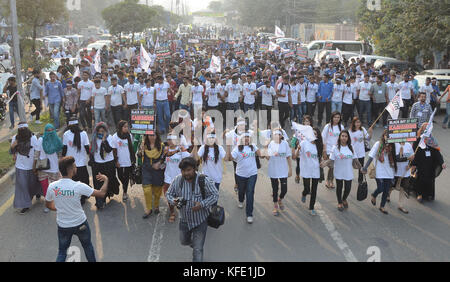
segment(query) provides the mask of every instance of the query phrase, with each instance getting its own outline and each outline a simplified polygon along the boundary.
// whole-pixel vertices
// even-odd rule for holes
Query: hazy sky
[[[186,0],[186,3],[189,8],[190,11],[193,12],[201,10],[206,9],[209,4],[212,0]],[[156,5],[160,5],[164,6],[167,10],[170,10],[171,6],[172,0],[153,0],[153,4]],[[147,0],[140,0],[140,3],[145,4]],[[177,0],[174,0],[174,6]],[[148,0],[150,4],[152,0]],[[182,1],[184,0],[180,0],[180,2]],[[175,11],[175,6],[174,9]]]

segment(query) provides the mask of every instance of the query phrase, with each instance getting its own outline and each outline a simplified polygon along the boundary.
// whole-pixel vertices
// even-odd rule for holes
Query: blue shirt
[[[436,99],[439,95],[440,97],[440,91],[438,85],[431,85],[433,89],[432,95],[430,95],[431,99],[431,101],[436,101],[435,97]]]
[[[330,103],[334,85],[331,81],[328,81],[328,83],[323,82],[325,81],[321,81],[318,88],[317,97],[322,97],[321,98],[319,98],[319,102],[326,102],[326,100],[327,98]]]
[[[46,83],[45,90],[46,95],[48,98],[48,103],[51,104],[59,103],[61,102],[64,95],[62,84],[58,81],[52,82],[50,81]]]
[[[30,96],[31,100],[38,99],[40,99],[40,91],[43,90],[44,87],[40,84],[40,80],[37,78],[33,78],[30,91],[32,91],[31,92]]]

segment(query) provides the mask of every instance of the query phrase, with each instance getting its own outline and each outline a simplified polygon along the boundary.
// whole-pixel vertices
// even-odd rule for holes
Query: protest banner
[[[157,59],[162,59],[171,58],[171,54],[170,49],[166,48],[160,48],[155,51],[155,52]]]
[[[131,128],[130,132],[133,134],[143,135],[154,134],[155,130],[155,114],[154,110],[132,110],[131,115]]]
[[[387,142],[390,143],[413,142],[417,141],[418,119],[416,118],[407,118],[405,119],[388,120],[388,138]]]

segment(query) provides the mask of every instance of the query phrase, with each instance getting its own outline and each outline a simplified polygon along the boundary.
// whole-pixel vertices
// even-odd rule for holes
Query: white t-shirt
[[[319,162],[317,149],[316,144],[311,143],[307,140],[303,140],[300,144],[301,149],[300,152],[300,167],[302,168],[300,171],[301,177],[305,178],[309,178],[320,179],[320,166]]]
[[[282,82],[278,84],[277,90],[281,91],[280,92],[280,94],[285,95],[285,97],[278,97],[278,102],[281,102],[288,103],[289,99],[289,93],[291,89],[290,85],[289,84],[285,84]]]
[[[94,189],[87,185],[81,182],[76,182],[68,178],[64,178],[50,184],[46,196],[46,201],[50,202],[54,200],[55,207],[57,211],[56,217],[57,225],[62,228],[67,228],[79,226],[87,220],[86,216],[80,202],[81,196],[85,196],[90,197],[94,191]]]
[[[96,163],[104,163],[109,162],[114,160],[114,158],[113,151],[112,151],[108,153],[105,150],[104,153],[104,159],[101,158],[100,153],[100,148],[102,141],[101,139],[96,138],[97,145],[97,149],[95,153],[94,154],[94,159]],[[115,148],[113,140],[111,136],[109,134],[107,138],[108,139],[106,139],[110,146],[110,147]]]
[[[240,84],[236,84],[228,83],[225,90],[228,92],[228,96],[226,100],[226,102],[231,103],[235,103],[239,102],[239,99],[242,91],[242,87]]]
[[[124,89],[126,92],[127,101],[127,105],[134,105],[138,104],[138,93],[140,89],[140,87],[139,85],[135,83],[131,84],[128,82],[129,83],[125,84]]]
[[[370,97],[369,92],[372,84],[369,82],[367,82],[367,83],[363,81],[359,83],[359,85],[358,89],[360,90],[359,99],[359,100],[364,101],[370,101]]]
[[[384,152],[384,162],[379,161],[377,157],[378,149],[380,145],[380,141],[377,141],[374,145],[369,153],[369,157],[373,158],[373,160],[376,170],[376,179],[394,179],[394,168],[391,167],[389,161],[388,155]]]
[[[149,106],[153,107],[154,105],[155,91],[154,87],[146,88],[148,87],[143,87],[142,89],[141,87],[140,93],[142,97],[142,102],[141,100],[142,106]]]
[[[18,153],[16,154],[16,158],[15,167],[22,170],[32,170],[33,168],[34,157],[35,151],[39,149],[39,144],[38,140],[35,135],[33,135],[30,140],[31,148],[29,153],[28,156],[24,156]],[[12,139],[11,144],[15,142],[16,138],[16,136],[15,135]]]
[[[322,132],[322,135],[323,141],[326,146],[327,151],[327,155],[331,154],[333,146],[337,145],[338,138],[340,133],[344,128],[343,126],[334,125],[332,129],[330,124],[326,124]]]
[[[291,100],[293,105],[297,105],[298,104],[299,92],[299,88],[298,84],[294,85],[291,85]]]
[[[219,102],[219,100],[218,96],[220,92],[220,90],[216,87],[214,88],[207,88],[206,93],[208,101],[207,102],[209,107],[214,107],[218,106]]]
[[[423,92],[426,93],[426,103],[428,103],[429,104],[431,100],[431,92],[432,94],[434,90],[433,89],[432,85],[430,84],[430,85],[426,86],[428,85],[422,85],[420,88],[419,92]]]
[[[396,83],[394,82],[393,84],[390,80],[388,83],[386,83],[388,94],[389,100],[392,100],[396,93],[399,89],[399,85]]]
[[[408,158],[414,154],[414,150],[411,144],[412,143],[406,143],[402,145],[399,143],[395,143],[396,149],[396,154],[399,155],[401,147],[403,147],[403,157],[404,157]],[[400,177],[410,177],[411,174],[409,169],[407,169],[407,168],[409,161],[404,161],[406,162],[397,162],[397,171],[395,172],[395,176]]]
[[[332,149],[332,152],[329,159],[334,161],[334,175],[337,180],[353,180],[354,177],[352,164],[353,160],[357,158],[356,154],[350,150],[348,146],[341,146],[340,151],[336,144]]]
[[[351,130],[349,130],[351,142],[353,149],[357,158],[361,158],[365,157],[366,151],[365,153],[364,136],[366,140],[369,140],[369,135],[365,128],[362,128],[362,130],[358,130],[354,132]]]
[[[214,149],[213,147],[209,147],[208,153],[208,157],[206,162],[203,161],[203,156],[205,149],[205,145],[203,145],[199,148],[198,152],[198,156],[202,159],[202,173],[209,177],[210,178],[216,183],[221,183],[223,175],[223,163],[222,161],[225,157],[226,153],[223,147],[222,146],[218,146],[219,150],[218,160],[219,161],[215,162],[215,156]]]
[[[249,146],[244,146],[243,150],[240,152],[237,145],[231,152],[232,157],[237,164],[236,169],[236,174],[241,177],[248,178],[254,175],[257,175],[256,157],[256,153],[258,149],[254,144],[253,147],[253,152]]]
[[[353,85],[348,86],[346,85],[344,86],[343,97],[343,103],[350,105],[354,104],[353,103],[353,99],[354,93],[355,90]]]
[[[105,109],[106,103],[105,97],[107,94],[107,92],[105,88],[103,87],[98,88],[100,89],[94,88],[92,91],[92,95],[94,98],[94,109]]]
[[[192,103],[198,105],[202,105],[203,103],[203,93],[204,89],[202,85],[197,85],[199,86],[192,86],[191,90],[192,94]]]
[[[398,87],[399,87],[401,93],[402,99],[411,99],[411,89],[414,89],[413,83],[410,81],[407,82],[403,81],[401,82],[400,82]]]
[[[69,130],[64,133],[63,138],[63,145],[67,146],[67,151],[66,156],[70,156],[74,157],[76,166],[78,167],[82,167],[86,166],[87,156],[87,155],[86,151],[84,147],[90,145],[88,136],[86,132],[84,131],[80,132],[80,141],[81,145],[80,150],[79,152],[77,148],[73,143],[74,137],[74,133],[73,133]]]
[[[300,96],[301,103],[307,102],[306,101],[306,92],[307,84],[305,82],[302,84],[298,83],[297,85]]]
[[[59,173],[58,157],[57,153],[54,153],[50,155],[46,154],[44,150],[43,149],[43,137],[40,137],[38,140],[38,147],[36,150],[40,152],[40,154],[39,158],[42,160],[48,158],[50,163],[50,168],[47,170],[43,170],[43,172],[55,173]]]
[[[333,88],[333,92],[332,101],[335,102],[342,102],[343,98],[344,86],[343,84],[337,85],[339,84],[335,84]]]
[[[80,99],[81,101],[85,101],[91,99],[92,95],[92,91],[95,87],[95,84],[91,81],[89,80],[85,82],[84,80],[83,80],[78,83],[78,89],[80,89]]]
[[[245,104],[249,105],[253,105],[255,102],[255,95],[251,95],[250,93],[256,91],[256,85],[254,82],[250,83],[250,84],[246,82],[243,86],[244,102]]]
[[[164,182],[168,184],[171,184],[173,179],[177,176],[181,174],[181,171],[179,167],[179,164],[181,161],[183,159],[190,156],[190,152],[179,152],[169,157],[167,155],[166,160],[166,167],[164,175],[165,177]],[[178,148],[174,149],[169,149],[169,152],[172,152],[178,150]]]
[[[123,92],[124,94],[124,90],[122,86],[118,85],[116,86],[110,86],[108,90],[108,94],[111,96],[110,105],[116,107],[114,106],[119,106],[123,104],[122,97]]]
[[[287,141],[283,140],[278,145],[275,141],[271,141],[268,147],[268,154],[270,157],[268,164],[268,176],[275,179],[278,178],[288,178],[288,163],[287,158],[292,156],[292,152]]]
[[[316,95],[318,91],[318,84],[314,83],[308,83],[307,89],[306,100],[307,102],[311,103],[315,103],[316,101]]]
[[[154,88],[156,92],[156,100],[159,101],[163,101],[168,100],[168,95],[167,93],[170,88],[170,84],[169,83],[164,81],[162,84],[156,83],[155,82]]]
[[[117,150],[117,154],[119,166],[122,167],[131,167],[132,163],[131,162],[130,154],[128,144],[128,140],[126,139],[122,139],[118,137],[117,133],[115,133],[112,138],[114,146]]]
[[[276,94],[275,90],[272,86],[268,88],[267,89],[266,85],[263,85],[258,88],[258,91],[262,93],[262,104],[268,106],[272,106],[273,104],[273,97],[277,95]]]

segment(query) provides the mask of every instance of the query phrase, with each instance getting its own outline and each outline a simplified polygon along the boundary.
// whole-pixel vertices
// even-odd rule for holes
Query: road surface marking
[[[167,220],[166,216],[167,214],[167,208],[163,208],[157,217],[153,234],[152,239],[152,240],[147,261],[150,262],[159,262],[162,242],[163,236],[163,230]]]
[[[104,256],[103,252],[102,239],[100,227],[99,222],[98,214],[96,212],[94,216],[94,220],[96,239],[96,248],[98,255],[99,260],[102,260]]]
[[[5,211],[10,207],[12,206],[14,199],[14,195],[12,195],[0,208],[0,216],[2,216]]]
[[[316,210],[318,215],[333,239],[343,254],[347,262],[358,262],[358,261],[352,252],[349,247],[344,241],[341,235],[336,229],[334,225],[330,219],[322,209],[320,204],[316,202]]]

